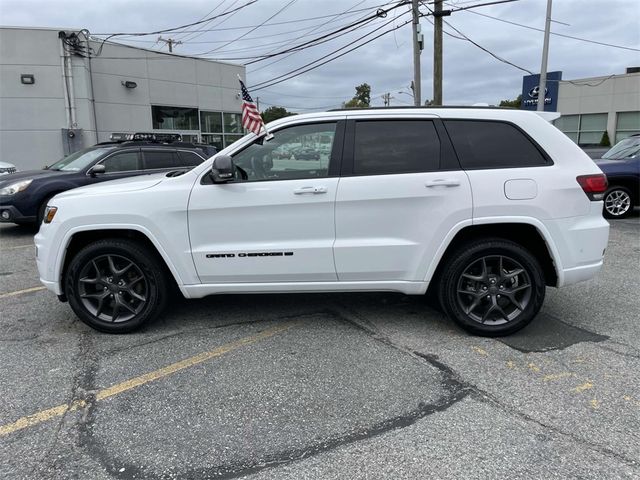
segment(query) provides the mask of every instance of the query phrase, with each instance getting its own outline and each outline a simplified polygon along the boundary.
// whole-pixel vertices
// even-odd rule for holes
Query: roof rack
[[[110,140],[114,142],[137,141],[159,142],[168,143],[182,141],[182,135],[173,133],[153,133],[138,132],[134,133],[112,133],[110,136]]]

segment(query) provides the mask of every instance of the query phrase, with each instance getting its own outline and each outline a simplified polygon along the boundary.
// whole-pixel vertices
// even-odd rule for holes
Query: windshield
[[[602,156],[602,158],[607,159],[618,159],[631,158],[636,156],[640,154],[640,136],[626,138],[619,142]]]
[[[107,147],[105,148],[89,148],[75,152],[60,160],[48,168],[51,170],[72,171],[80,171],[89,165],[100,156],[111,150],[114,147]]]

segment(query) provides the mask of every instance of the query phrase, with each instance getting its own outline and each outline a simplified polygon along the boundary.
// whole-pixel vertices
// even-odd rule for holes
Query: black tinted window
[[[460,161],[462,168],[471,169],[540,166],[548,163],[544,156],[526,135],[513,125],[501,122],[486,121],[448,120],[444,122]]]
[[[433,122],[420,120],[384,120],[382,121],[356,121],[355,134],[354,161],[354,173],[367,175],[403,173],[437,170],[439,168],[440,144]]]
[[[181,166],[178,159],[175,151],[159,150],[149,150],[143,152],[144,156],[145,169],[154,169],[173,168]]]
[[[192,167],[200,164],[203,160],[203,158],[193,152],[185,151],[179,151],[180,161],[181,166]]]
[[[139,170],[138,157],[138,152],[121,152],[123,153],[118,153],[104,160],[102,163],[105,167],[105,172],[109,173]]]

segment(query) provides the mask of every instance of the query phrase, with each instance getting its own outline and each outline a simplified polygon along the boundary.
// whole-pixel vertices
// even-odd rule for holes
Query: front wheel
[[[162,310],[166,300],[167,290],[164,270],[155,255],[139,243],[123,239],[107,239],[87,245],[72,259],[66,274],[65,283],[65,292],[71,307],[79,318],[94,329],[108,333],[127,333],[137,329],[157,316]]]
[[[619,218],[623,218],[629,215],[632,210],[631,193],[626,187],[614,186],[607,190],[604,196],[604,217],[612,219]]]
[[[485,336],[500,336],[510,334],[526,326],[534,318],[541,308],[545,294],[545,283],[541,265],[530,252],[514,242],[500,239],[488,239],[464,245],[458,252],[449,257],[444,267],[441,279],[439,295],[441,304],[448,316],[464,329],[475,334]]]

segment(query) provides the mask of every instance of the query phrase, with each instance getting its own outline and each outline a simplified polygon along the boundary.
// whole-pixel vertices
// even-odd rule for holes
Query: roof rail
[[[371,110],[406,109],[484,109],[513,110],[518,110],[513,107],[495,106],[486,105],[480,106],[460,106],[449,105],[445,106],[377,106],[360,108],[360,107],[339,108],[328,110],[329,111],[348,111]]]

